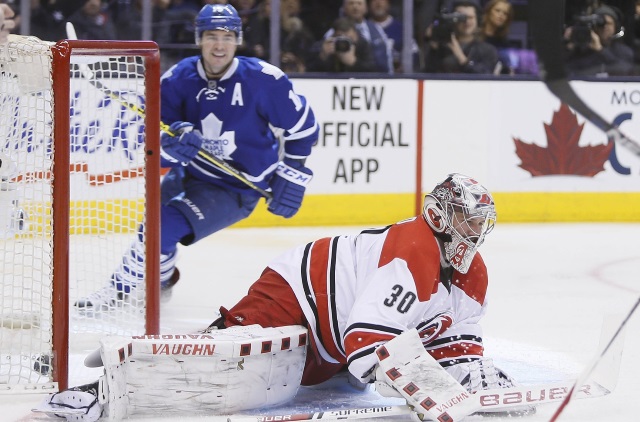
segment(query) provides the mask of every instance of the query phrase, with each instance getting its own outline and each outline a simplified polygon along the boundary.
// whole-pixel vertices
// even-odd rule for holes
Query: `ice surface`
[[[640,294],[640,224],[499,224],[480,249],[490,272],[490,307],[483,323],[487,356],[522,384],[572,380],[598,353],[598,343],[603,320],[607,315],[620,322]],[[322,227],[324,228],[229,229],[187,248],[182,248],[178,263],[183,277],[175,288],[172,300],[163,308],[161,325],[164,332],[183,333],[204,328],[212,321],[219,306],[230,307],[241,298],[269,260],[288,248],[320,237],[356,232],[365,227]],[[611,395],[601,398],[575,400],[567,407],[559,420],[581,422],[614,420],[621,422],[640,421],[640,368],[638,364],[640,340],[640,315],[635,315],[628,324],[618,386]],[[333,409],[403,404],[401,399],[382,398],[371,390],[359,391],[340,378],[314,388],[302,388],[293,402],[264,412],[272,415]],[[41,396],[0,396],[0,421],[53,421],[49,417],[32,413],[30,409],[41,400]],[[523,417],[527,422],[548,421],[558,404],[540,406],[535,415]],[[198,421],[208,418],[185,415],[181,417],[144,418],[139,421]],[[514,420],[506,417],[487,419],[492,422]],[[472,416],[464,420],[475,421],[486,419],[480,416]],[[83,356],[74,356],[74,363],[81,364]]]

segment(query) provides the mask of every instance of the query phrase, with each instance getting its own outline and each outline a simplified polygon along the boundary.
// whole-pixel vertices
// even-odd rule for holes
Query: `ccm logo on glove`
[[[311,181],[313,174],[311,170],[298,161],[290,159],[285,159],[285,161],[279,164],[274,176],[270,183],[272,191],[272,198],[269,203],[268,210],[274,214],[289,218],[296,214],[301,205],[307,184]]]
[[[276,174],[285,179],[291,182],[302,186],[306,186],[310,182],[312,178],[312,174],[305,173],[280,162],[276,171]]]

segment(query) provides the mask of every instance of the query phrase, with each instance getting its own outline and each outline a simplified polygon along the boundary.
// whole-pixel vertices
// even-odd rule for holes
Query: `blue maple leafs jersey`
[[[189,122],[202,132],[205,141],[202,148],[226,161],[244,174],[246,178],[261,188],[265,189],[279,162],[279,141],[274,131],[283,130],[284,156],[291,158],[306,158],[318,136],[318,126],[313,112],[304,96],[295,93],[291,82],[282,70],[262,60],[246,57],[235,57],[228,71],[218,80],[207,80],[199,55],[182,60],[167,71],[161,78],[161,119],[167,126],[178,120]],[[197,156],[187,166],[187,170],[193,177],[245,193],[253,191],[240,181]]]

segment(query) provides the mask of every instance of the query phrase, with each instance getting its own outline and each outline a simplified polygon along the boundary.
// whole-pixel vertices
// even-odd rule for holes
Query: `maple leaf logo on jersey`
[[[222,132],[222,124],[224,123],[211,112],[205,119],[202,119],[202,133],[204,138],[203,147],[206,151],[218,157],[221,157],[227,160],[232,160],[231,155],[237,148],[235,141],[235,132],[231,131]]]
[[[559,110],[554,113],[551,124],[544,123],[547,140],[547,147],[526,143],[517,138],[513,138],[518,156],[522,161],[519,167],[529,172],[532,176],[557,175],[575,175],[592,177],[604,170],[604,163],[607,161],[613,147],[613,142],[606,145],[586,146],[578,146],[584,125],[578,123],[576,116],[566,104],[562,103]]]

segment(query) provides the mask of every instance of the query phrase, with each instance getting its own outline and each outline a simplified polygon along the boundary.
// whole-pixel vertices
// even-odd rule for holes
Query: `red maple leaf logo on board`
[[[607,160],[613,147],[613,143],[602,145],[580,147],[578,143],[585,123],[579,124],[576,116],[566,104],[562,103],[559,110],[554,112],[551,124],[544,123],[547,140],[547,148],[533,144],[528,144],[517,138],[513,137],[517,155],[522,161],[519,167],[529,172],[532,176],[557,175],[575,175],[592,177],[604,170],[604,164]]]

